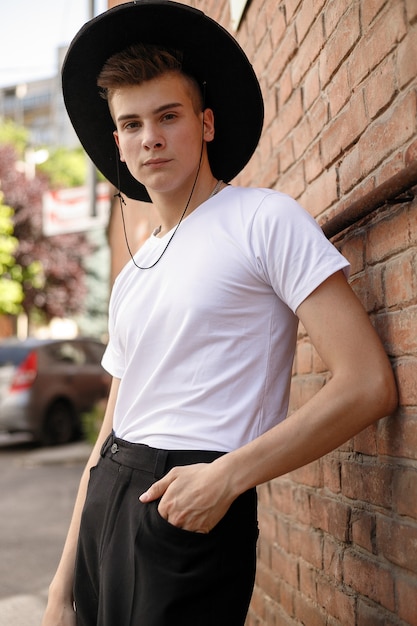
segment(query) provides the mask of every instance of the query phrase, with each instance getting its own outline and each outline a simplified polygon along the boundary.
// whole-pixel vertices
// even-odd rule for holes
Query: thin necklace
[[[206,201],[207,201],[217,194],[220,190],[221,187],[223,183],[223,180],[218,180],[216,184]],[[157,236],[161,231],[162,229],[162,225],[160,225],[152,232],[153,236]]]

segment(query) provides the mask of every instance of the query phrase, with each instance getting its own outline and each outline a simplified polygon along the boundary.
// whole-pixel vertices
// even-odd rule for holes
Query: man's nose
[[[149,150],[161,149],[164,145],[164,140],[158,128],[154,124],[150,124],[145,127],[142,142],[144,147]]]

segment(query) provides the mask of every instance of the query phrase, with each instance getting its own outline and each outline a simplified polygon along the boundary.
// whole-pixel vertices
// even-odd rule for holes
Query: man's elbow
[[[368,382],[368,393],[367,391],[368,401],[373,409],[369,412],[374,414],[374,421],[393,414],[398,406],[398,393],[395,378],[392,369],[387,359],[387,364],[379,364],[369,373]]]

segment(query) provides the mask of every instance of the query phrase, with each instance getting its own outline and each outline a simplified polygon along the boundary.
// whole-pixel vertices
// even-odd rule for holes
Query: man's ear
[[[213,141],[215,135],[214,116],[213,110],[209,108],[206,108],[203,113],[204,131],[203,139],[207,142]]]
[[[120,161],[123,162],[125,161],[120,145],[119,140],[118,133],[117,131],[113,131],[113,136],[114,138],[119,151]]]

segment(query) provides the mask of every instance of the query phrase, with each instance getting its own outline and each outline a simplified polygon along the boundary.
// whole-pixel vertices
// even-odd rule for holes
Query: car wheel
[[[68,402],[62,400],[58,400],[51,405],[48,409],[44,423],[42,435],[42,441],[43,445],[59,445],[67,443],[73,440],[76,428],[76,421],[73,409]]]

